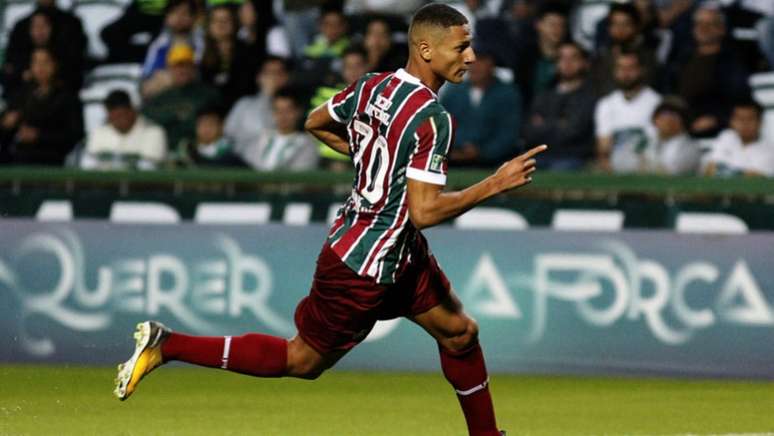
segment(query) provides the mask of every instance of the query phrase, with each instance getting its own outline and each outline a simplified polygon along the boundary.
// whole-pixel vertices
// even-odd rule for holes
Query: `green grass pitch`
[[[464,423],[453,393],[440,374],[329,372],[315,382],[286,379],[258,379],[220,371],[177,366],[161,368],[145,378],[132,398],[122,403],[111,396],[113,368],[0,365],[0,435],[295,435],[326,436],[358,435],[442,436],[465,435]],[[774,382],[764,382],[492,375],[491,383],[500,425],[512,435],[660,435],[763,434],[774,431]]]

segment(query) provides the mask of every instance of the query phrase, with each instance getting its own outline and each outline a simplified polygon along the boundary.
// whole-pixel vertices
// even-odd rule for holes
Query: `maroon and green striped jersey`
[[[340,210],[328,236],[328,241],[333,249],[348,266],[361,275],[375,278],[378,283],[394,283],[397,273],[410,259],[412,246],[418,232],[409,219],[407,199],[407,178],[439,185],[446,185],[447,155],[453,139],[452,118],[439,102],[434,92],[401,68],[396,72],[368,74],[335,95],[327,103],[329,113],[337,121],[347,125],[350,153],[355,169],[355,177],[351,194]]]

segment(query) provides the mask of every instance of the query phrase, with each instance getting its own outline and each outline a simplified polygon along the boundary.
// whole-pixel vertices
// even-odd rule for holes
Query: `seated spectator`
[[[236,153],[233,141],[223,134],[223,112],[218,106],[210,106],[202,109],[198,112],[196,120],[196,140],[190,144],[188,152],[189,166],[239,167],[245,167],[245,163]]]
[[[659,17],[659,10],[654,0],[634,0],[629,3],[636,8],[638,13],[639,27],[639,33],[645,46],[652,50],[656,56],[658,63],[665,62],[671,47],[671,36],[661,31]],[[610,22],[609,13],[607,18],[599,21],[595,35],[595,51],[599,52],[602,48],[611,46],[611,39],[613,35],[609,32]],[[617,33],[626,32],[626,28],[619,28]]]
[[[275,128],[264,130],[257,139],[246,147],[237,149],[238,155],[254,169],[262,171],[269,171],[282,169],[295,170],[308,170],[316,167],[319,159],[317,148],[314,138],[301,129],[301,124],[304,113],[301,101],[294,91],[285,88],[276,93],[272,101],[273,116]]]
[[[76,94],[63,85],[58,76],[58,64],[53,52],[46,48],[36,48],[32,53],[30,65],[30,80],[11,100],[7,109],[0,120],[0,159],[16,164],[62,165],[67,155],[83,136],[82,106]]]
[[[458,85],[450,86],[441,99],[442,104],[458,122],[454,142],[449,154],[450,162],[457,165],[480,166],[491,166],[496,165],[517,152],[517,141],[521,119],[521,98],[516,88],[500,81],[495,75],[495,59],[493,54],[481,52],[470,68],[467,81]]]
[[[260,90],[257,94],[240,98],[226,117],[225,132],[241,149],[245,147],[256,139],[263,130],[274,127],[272,116],[272,99],[278,90],[285,87],[289,82],[289,66],[286,59],[270,56],[265,59],[255,79]]]
[[[240,41],[247,45],[251,54],[260,64],[267,55],[271,55],[286,58],[290,58],[292,54],[290,43],[285,29],[277,23],[271,3],[263,0],[247,0],[242,3],[239,10],[239,18],[240,28],[237,35]]]
[[[346,18],[340,10],[332,9],[326,9],[319,20],[319,33],[311,44],[304,49],[304,56],[294,76],[296,83],[309,89],[313,89],[322,84],[333,85],[337,75],[336,67],[344,50],[349,46],[348,25]]]
[[[761,120],[763,109],[757,102],[750,100],[734,104],[730,121],[730,128],[722,132],[715,142],[708,159],[708,164],[705,170],[705,175],[730,176],[738,175],[774,177],[774,145],[761,139],[760,134]]]
[[[118,19],[104,27],[100,32],[100,36],[108,51],[106,63],[139,63],[143,61],[147,52],[152,39],[160,32],[164,23],[164,10],[167,4],[167,0],[132,0]]]
[[[255,92],[254,79],[257,68],[257,60],[250,51],[247,45],[237,39],[237,18],[236,11],[232,6],[220,5],[211,8],[208,13],[205,46],[200,65],[201,76],[203,81],[217,88],[223,98],[225,106],[230,108],[238,98]]]
[[[599,100],[595,110],[595,118],[597,142],[597,164],[600,169],[620,173],[635,172],[643,170],[646,166],[645,153],[649,139],[653,136],[653,127],[651,123],[652,114],[661,100],[661,96],[645,84],[645,78],[643,70],[643,61],[640,53],[624,51],[616,57],[614,75],[618,89]]]
[[[151,170],[159,168],[165,159],[167,146],[165,133],[162,128],[148,120],[137,112],[132,103],[128,94],[122,90],[116,90],[109,93],[104,102],[108,117],[108,123],[91,131],[87,137],[85,150],[81,156],[80,167],[84,169],[95,170],[128,170],[132,169]]]
[[[319,32],[314,39],[312,43],[305,48],[304,55],[309,58],[339,58],[343,52],[349,45],[349,39],[347,35],[348,29],[347,19],[341,11],[336,9],[327,9],[321,16],[319,22]]]
[[[35,48],[48,48],[52,50],[59,61],[59,78],[62,84],[75,92],[80,90],[83,80],[84,58],[84,48],[70,42],[60,37],[57,32],[54,9],[48,8],[40,8],[34,12],[25,21],[28,34],[24,35],[15,34],[5,53],[5,60],[2,70],[2,83],[6,96],[10,96],[13,91],[19,89],[30,77],[29,69],[31,54]],[[66,21],[58,25],[68,25]]]
[[[560,4],[556,2],[546,2],[539,7],[534,27],[537,35],[536,39],[530,39],[530,44],[523,46],[516,55],[517,63],[514,73],[515,80],[520,90],[523,101],[524,107],[529,107],[533,97],[550,89],[556,79],[556,60],[560,44],[565,41],[568,33],[567,24],[567,10]]]
[[[597,95],[604,95],[609,93],[617,87],[612,73],[614,61],[617,55],[623,51],[637,52],[644,63],[642,64],[645,83],[653,83],[657,75],[658,64],[656,56],[656,49],[652,47],[647,36],[643,32],[642,18],[639,11],[633,3],[614,3],[610,8],[608,15],[607,38],[597,49],[592,62],[591,76]]]
[[[193,50],[190,46],[179,44],[170,49],[165,63],[172,79],[172,86],[168,89],[150,99],[146,100],[143,106],[142,113],[148,118],[162,126],[166,133],[168,146],[174,160],[180,156],[184,149],[185,144],[193,140],[195,136],[195,121],[198,110],[206,106],[218,103],[220,98],[217,90],[198,80]]]
[[[368,23],[363,40],[363,46],[367,54],[367,71],[375,72],[394,71],[402,67],[406,64],[407,59],[405,54],[406,50],[397,49],[393,44],[391,28],[387,20],[380,18],[375,18]]]
[[[357,80],[368,72],[367,55],[366,51],[360,46],[350,46],[344,53],[342,57],[342,78],[341,82],[334,86],[322,86],[317,89],[310,102],[309,111],[325,103],[342,89]],[[319,152],[322,160],[321,165],[325,168],[335,170],[343,170],[351,168],[351,164],[350,157],[342,154],[334,150],[324,143],[318,141]]]
[[[657,106],[653,114],[652,119],[655,130],[655,134],[646,153],[647,162],[645,170],[652,172],[673,175],[692,175],[697,173],[701,157],[701,151],[699,145],[688,135],[687,126],[687,108],[684,102],[678,97],[665,97],[663,101]]]
[[[683,53],[675,63],[670,67],[669,82],[676,85],[674,89],[687,103],[689,110],[689,129],[692,135],[698,137],[714,137],[728,124],[729,111],[734,101],[740,96],[749,95],[748,73],[742,63],[724,41],[726,34],[725,20],[722,11],[711,3],[703,3],[694,14],[693,33],[696,45],[692,51]]]
[[[541,167],[553,170],[569,170],[580,169],[594,155],[594,127],[593,116],[596,98],[587,76],[589,66],[588,55],[576,42],[566,42],[560,46],[557,64],[558,82],[554,88],[537,96],[533,103],[529,116],[524,125],[524,137],[527,147],[548,143],[550,147],[541,156]]]
[[[167,55],[173,45],[184,44],[192,47],[195,53],[194,60],[198,63],[204,48],[204,41],[201,31],[195,25],[197,8],[195,0],[169,0],[165,10],[164,27],[160,35],[151,43],[144,61],[142,75],[143,79],[142,90],[143,96],[147,98],[157,94],[170,86],[172,81],[166,68]]]

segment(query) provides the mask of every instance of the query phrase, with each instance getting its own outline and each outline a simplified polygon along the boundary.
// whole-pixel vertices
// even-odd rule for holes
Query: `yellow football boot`
[[[161,323],[154,321],[147,321],[138,324],[134,336],[136,343],[134,354],[129,360],[122,364],[118,365],[118,374],[115,381],[114,395],[121,400],[125,400],[133,393],[141,379],[163,363],[161,351],[161,345],[169,335],[171,331]]]

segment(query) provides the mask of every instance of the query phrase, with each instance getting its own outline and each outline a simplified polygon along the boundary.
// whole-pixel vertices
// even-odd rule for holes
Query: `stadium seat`
[[[85,32],[88,38],[88,49],[89,55],[97,59],[104,59],[107,55],[107,49],[100,37],[100,32],[104,27],[117,19],[123,12],[128,2],[119,0],[78,0],[73,11],[81,20],[83,24]]]
[[[770,141],[774,142],[774,72],[766,72],[752,75],[749,82],[755,99],[758,103],[762,105],[764,109],[762,132],[762,136]]]
[[[570,27],[572,30],[572,38],[588,50],[593,50],[597,23],[607,16],[610,6],[615,0],[583,0],[575,9],[570,19]]]

